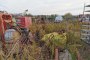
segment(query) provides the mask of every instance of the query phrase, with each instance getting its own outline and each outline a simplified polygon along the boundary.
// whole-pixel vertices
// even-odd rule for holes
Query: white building
[[[63,17],[62,16],[58,16],[55,18],[55,22],[59,22],[63,21]]]

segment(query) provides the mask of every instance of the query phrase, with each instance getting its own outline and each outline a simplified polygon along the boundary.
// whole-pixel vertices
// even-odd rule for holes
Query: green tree
[[[70,13],[67,13],[63,16],[65,20],[71,20],[73,17],[74,16]]]
[[[53,14],[51,15],[50,15],[49,19],[50,21],[54,21],[57,15],[58,14]]]

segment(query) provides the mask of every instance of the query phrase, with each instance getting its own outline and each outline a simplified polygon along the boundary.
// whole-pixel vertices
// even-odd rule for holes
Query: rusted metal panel
[[[27,28],[27,30],[30,26],[31,24],[32,26],[32,21],[31,17],[20,17],[16,19],[17,21],[18,26],[21,28]]]

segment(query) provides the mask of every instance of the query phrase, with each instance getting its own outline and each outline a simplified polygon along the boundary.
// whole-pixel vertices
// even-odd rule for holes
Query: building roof
[[[62,21],[63,19],[63,17],[62,16],[58,16],[54,19],[57,20],[58,20]]]

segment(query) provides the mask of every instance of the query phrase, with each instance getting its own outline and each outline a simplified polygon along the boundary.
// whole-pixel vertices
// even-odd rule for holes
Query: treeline
[[[51,15],[34,15],[36,16],[32,15],[32,17],[34,22],[36,21],[34,20],[39,20],[44,19],[46,21],[52,22],[56,20],[54,19],[58,16],[59,16],[58,14],[53,14]],[[63,20],[78,20],[78,15],[72,15],[71,13],[67,13],[63,15],[61,15],[60,16],[62,16],[63,18]],[[29,15],[28,14],[28,16],[29,16]],[[31,16],[31,15],[30,14],[30,16]]]

